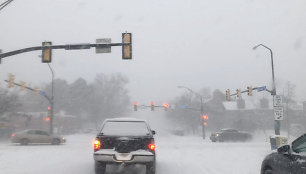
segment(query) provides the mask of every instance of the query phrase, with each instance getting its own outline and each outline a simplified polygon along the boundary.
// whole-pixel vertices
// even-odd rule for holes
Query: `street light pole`
[[[53,129],[54,113],[54,72],[52,68],[48,62],[48,66],[52,74],[52,78],[51,93],[51,101],[50,99],[51,103],[50,101],[51,106],[51,110],[50,123],[50,134],[53,134]]]
[[[203,96],[195,92],[189,88],[184,86],[177,86],[178,88],[182,88],[187,89],[187,90],[195,95],[200,98],[200,105],[201,103],[200,109],[201,119],[203,119],[202,117],[204,113],[203,104]],[[203,124],[201,124],[202,130],[202,136],[204,140],[206,136],[205,135],[205,128]]]
[[[273,58],[273,54],[272,50],[268,47],[262,44],[260,44],[258,45],[254,47],[253,46],[253,50],[256,50],[257,48],[257,47],[261,46],[269,50],[270,52],[271,59],[272,73],[272,89],[271,94],[273,97],[276,96],[276,87],[275,83],[274,68]],[[276,135],[280,135],[280,122],[279,120],[275,120],[274,129],[275,127],[275,133]],[[274,103],[274,100],[273,101]]]

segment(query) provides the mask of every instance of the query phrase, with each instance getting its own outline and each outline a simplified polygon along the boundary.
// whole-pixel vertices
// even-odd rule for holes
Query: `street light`
[[[201,118],[204,113],[203,108],[203,96],[195,92],[189,88],[184,86],[176,86],[179,88],[183,88],[194,94],[196,96],[200,98],[200,102],[201,104],[200,108],[200,112]],[[202,126],[202,134],[204,140],[205,138],[205,128],[203,124],[201,124]]]
[[[260,46],[261,46],[269,50],[270,52],[271,59],[272,73],[272,88],[271,95],[275,96],[276,94],[276,87],[275,83],[274,68],[273,57],[273,53],[271,49],[268,47],[262,44],[260,44],[258,45],[254,47],[253,46],[253,50],[255,50]],[[275,129],[275,133],[276,135],[280,135],[280,122],[279,120],[275,120],[275,124],[274,125]]]

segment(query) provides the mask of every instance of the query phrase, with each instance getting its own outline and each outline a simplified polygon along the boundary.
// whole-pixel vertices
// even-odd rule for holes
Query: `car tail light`
[[[10,136],[14,137],[17,135],[13,134]]]
[[[95,140],[94,143],[94,150],[96,151],[100,149],[101,145],[101,144],[100,140]]]
[[[154,151],[156,148],[155,144],[149,144],[148,147],[151,151]]]

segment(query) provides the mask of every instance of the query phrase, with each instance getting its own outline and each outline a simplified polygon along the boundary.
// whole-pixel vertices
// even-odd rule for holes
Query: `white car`
[[[11,137],[11,142],[14,143],[19,143],[22,145],[26,145],[31,143],[44,144],[51,144],[58,145],[61,143],[65,143],[66,141],[67,140],[63,137],[58,135],[51,135],[47,132],[42,130],[24,130],[24,131],[13,133]]]

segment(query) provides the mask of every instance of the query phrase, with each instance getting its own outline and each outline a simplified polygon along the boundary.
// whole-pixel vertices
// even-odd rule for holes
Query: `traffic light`
[[[155,105],[155,103],[153,102],[151,102],[151,111],[154,111]]]
[[[252,86],[248,86],[247,88],[248,92],[248,95],[251,96],[252,96]]]
[[[123,45],[122,47],[122,59],[127,60],[132,59],[132,34],[130,33],[122,33],[122,43],[130,43],[126,45]]]
[[[20,88],[21,86],[20,90],[24,90],[26,85],[27,84],[23,81],[20,82]]]
[[[207,124],[208,119],[208,115],[203,114],[202,116],[203,120],[203,126],[206,126]]]
[[[35,94],[39,94],[39,87],[35,86],[37,87],[34,87],[34,90]]]
[[[134,102],[134,111],[137,111],[138,103],[136,102]]]
[[[241,90],[239,89],[236,90],[237,94],[237,98],[241,98]]]
[[[10,73],[9,76],[8,84],[8,88],[14,87],[14,85],[15,75],[14,75]]]
[[[230,90],[228,88],[226,91],[226,100],[229,101],[230,101]]]
[[[50,48],[43,48],[42,51],[42,63],[50,63],[52,58],[52,49]],[[52,44],[52,42],[42,42],[42,46],[44,47],[51,46]]]
[[[168,111],[169,107],[169,104],[168,103],[164,103],[163,106],[165,111]]]
[[[51,113],[51,107],[48,107],[47,118],[46,116],[45,121],[50,121]]]

